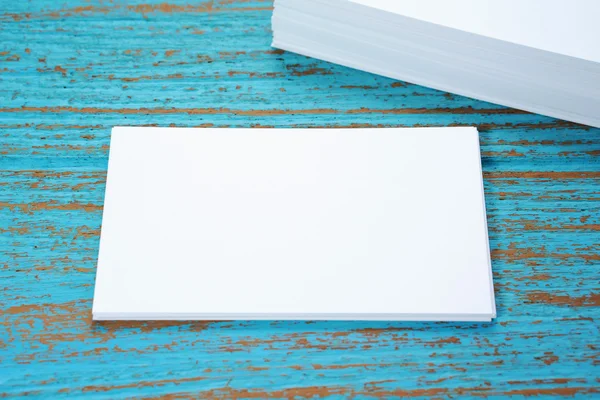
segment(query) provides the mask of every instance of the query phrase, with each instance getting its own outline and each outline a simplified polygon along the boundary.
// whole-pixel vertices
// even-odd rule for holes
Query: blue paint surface
[[[563,396],[600,397],[599,348],[600,280],[600,130],[511,109],[384,78],[270,48],[271,1],[219,0],[207,3],[120,1],[0,1],[0,331],[0,396],[74,397],[88,395],[100,398],[147,397],[247,398],[448,397]],[[148,124],[160,126],[271,127],[428,126],[476,125],[480,132],[498,317],[492,324],[341,322],[91,323],[91,310],[111,126]]]

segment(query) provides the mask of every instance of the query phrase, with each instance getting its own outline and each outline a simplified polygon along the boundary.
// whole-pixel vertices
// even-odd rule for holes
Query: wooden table
[[[600,287],[600,130],[465,98],[271,49],[271,1],[218,0],[203,3],[119,1],[0,1],[0,324],[0,396],[67,397],[85,395],[108,398],[168,396],[209,398],[410,397],[600,396]],[[367,127],[476,125],[480,130],[498,317],[493,323],[279,322],[91,323],[91,311],[111,127],[117,125],[208,127]],[[210,283],[198,282],[198,290]]]

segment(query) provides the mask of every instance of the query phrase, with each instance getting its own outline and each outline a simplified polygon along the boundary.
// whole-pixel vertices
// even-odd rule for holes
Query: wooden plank
[[[109,398],[159,396],[213,398],[316,397],[411,397],[598,396],[600,233],[600,130],[513,110],[270,49],[271,1],[157,2],[58,2],[42,0],[31,3],[3,0],[0,15],[0,244],[0,395],[52,397],[88,394]],[[492,324],[311,322],[117,323],[92,324],[91,307],[111,127],[115,125],[326,127],[353,126],[434,126],[477,125],[480,131],[499,319]]]

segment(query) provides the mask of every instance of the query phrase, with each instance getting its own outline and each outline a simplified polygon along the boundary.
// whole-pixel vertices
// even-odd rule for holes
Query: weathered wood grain
[[[198,398],[419,397],[425,398],[531,396],[600,397],[600,333],[600,130],[510,109],[364,73],[269,48],[271,1],[219,0],[207,2],[93,1],[0,1],[0,398],[27,395],[52,398],[91,395],[101,398],[144,397]],[[499,319],[490,324],[338,322],[91,323],[91,309],[111,127],[117,125],[248,127],[433,126],[476,125],[481,131],[481,145]]]

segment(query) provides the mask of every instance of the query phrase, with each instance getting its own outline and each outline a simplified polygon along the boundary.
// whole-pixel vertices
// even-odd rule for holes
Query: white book
[[[580,0],[569,2],[562,0],[456,0],[452,1],[426,0],[276,0],[272,22],[274,47],[398,79],[511,107],[594,126],[600,127],[600,25],[595,22],[600,11],[600,2],[593,0]]]
[[[487,321],[496,316],[487,231],[478,134],[475,128],[323,129],[210,129],[119,127],[113,129],[93,309],[94,320],[196,320],[281,319]]]

